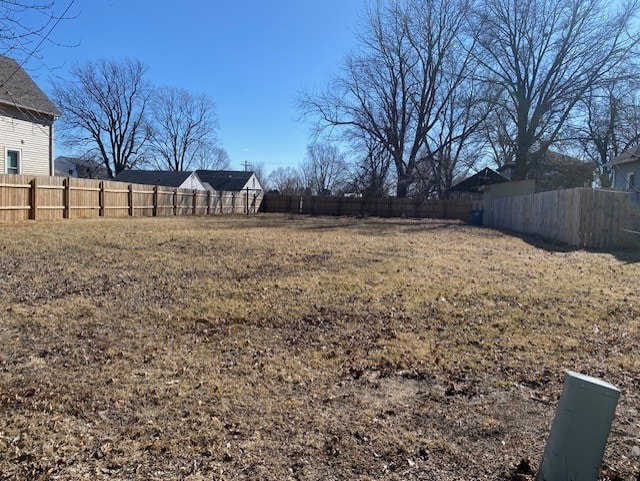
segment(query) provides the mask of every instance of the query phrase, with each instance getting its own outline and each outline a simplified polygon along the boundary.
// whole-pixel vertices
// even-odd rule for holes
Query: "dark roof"
[[[197,170],[196,173],[200,180],[209,184],[214,190],[227,192],[232,191],[239,191],[243,189],[253,174],[255,172],[239,171],[223,171],[201,170]]]
[[[60,156],[55,159],[55,167],[56,175],[60,175],[65,176],[70,175],[82,178],[107,179],[107,171],[104,165],[91,159],[86,159],[63,156]]]
[[[180,187],[184,182],[193,173],[185,171],[180,172],[174,171],[159,171],[137,170],[124,170],[115,176],[114,180],[122,182],[150,185],[157,185],[171,187]]]
[[[605,164],[606,167],[611,167],[615,165],[619,165],[637,161],[640,160],[640,145],[636,145],[628,148],[621,153]]]
[[[53,103],[35,83],[19,64],[13,59],[0,55],[0,102],[21,109],[29,110],[54,116],[61,116],[60,112]]]
[[[486,168],[460,182],[449,189],[450,191],[463,192],[476,192],[481,191],[482,186],[507,182],[510,180],[490,168]]]

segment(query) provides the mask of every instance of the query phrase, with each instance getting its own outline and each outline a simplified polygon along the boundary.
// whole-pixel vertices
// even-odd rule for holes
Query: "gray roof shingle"
[[[209,184],[214,190],[227,192],[238,191],[242,190],[254,173],[255,172],[239,171],[223,171],[201,170],[196,170],[196,173],[200,180]]]
[[[54,116],[61,116],[60,112],[50,99],[46,95],[35,83],[20,65],[13,59],[0,55],[0,103],[6,104],[19,109],[23,109]]]
[[[121,182],[132,183],[147,185],[157,185],[169,187],[180,187],[184,182],[193,173],[185,171],[180,172],[174,171],[158,171],[136,170],[124,170],[115,176],[114,180]]]

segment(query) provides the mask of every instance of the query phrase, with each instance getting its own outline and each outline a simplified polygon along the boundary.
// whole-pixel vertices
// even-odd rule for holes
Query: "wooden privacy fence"
[[[472,202],[468,200],[434,200],[422,201],[406,198],[375,198],[324,196],[303,196],[271,194],[265,194],[262,204],[262,212],[273,213],[285,213],[319,215],[346,216],[366,215],[384,217],[403,217],[424,218],[457,219],[469,222],[471,216]]]
[[[501,228],[523,233],[535,234],[545,238],[582,248],[605,249],[629,249],[640,248],[640,210],[629,200],[627,193],[583,188],[575,188],[485,201],[483,222],[487,226]]]
[[[256,213],[259,209],[262,196],[248,190],[240,192],[223,192],[203,191],[98,180],[56,177],[14,175],[2,174],[0,178],[0,221],[16,221],[32,219],[60,219],[104,217],[151,216],[232,214],[243,214]]]

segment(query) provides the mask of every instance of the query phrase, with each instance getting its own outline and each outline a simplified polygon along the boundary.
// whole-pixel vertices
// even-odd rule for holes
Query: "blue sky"
[[[266,171],[289,165],[296,166],[304,157],[310,133],[309,122],[301,122],[293,101],[303,88],[322,87],[332,74],[337,74],[343,56],[353,47],[360,13],[366,0],[185,0],[181,2],[162,0],[152,2],[141,0],[76,0],[70,11],[77,18],[61,22],[51,36],[56,43],[70,46],[46,45],[42,51],[47,67],[64,79],[72,62],[100,59],[138,58],[148,66],[148,79],[158,86],[168,85],[183,88],[193,93],[207,92],[215,101],[220,122],[220,140],[230,156],[233,168],[240,168],[244,161],[263,163]],[[48,93],[51,73],[31,62],[30,72],[41,87]],[[73,154],[58,145],[56,155]],[[60,9],[66,7],[70,0],[58,0]]]

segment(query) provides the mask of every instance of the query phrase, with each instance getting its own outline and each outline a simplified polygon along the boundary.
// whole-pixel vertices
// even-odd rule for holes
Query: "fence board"
[[[70,177],[65,180],[70,184],[68,190],[69,214],[70,218],[87,218],[98,217],[100,213],[100,188],[99,183],[94,180],[73,178]]]
[[[64,200],[65,198],[65,189],[64,184],[65,178],[59,177],[49,177],[39,176],[34,178],[36,186],[36,192],[37,204],[35,208],[35,218],[39,220],[55,220],[64,218],[65,208]]]

